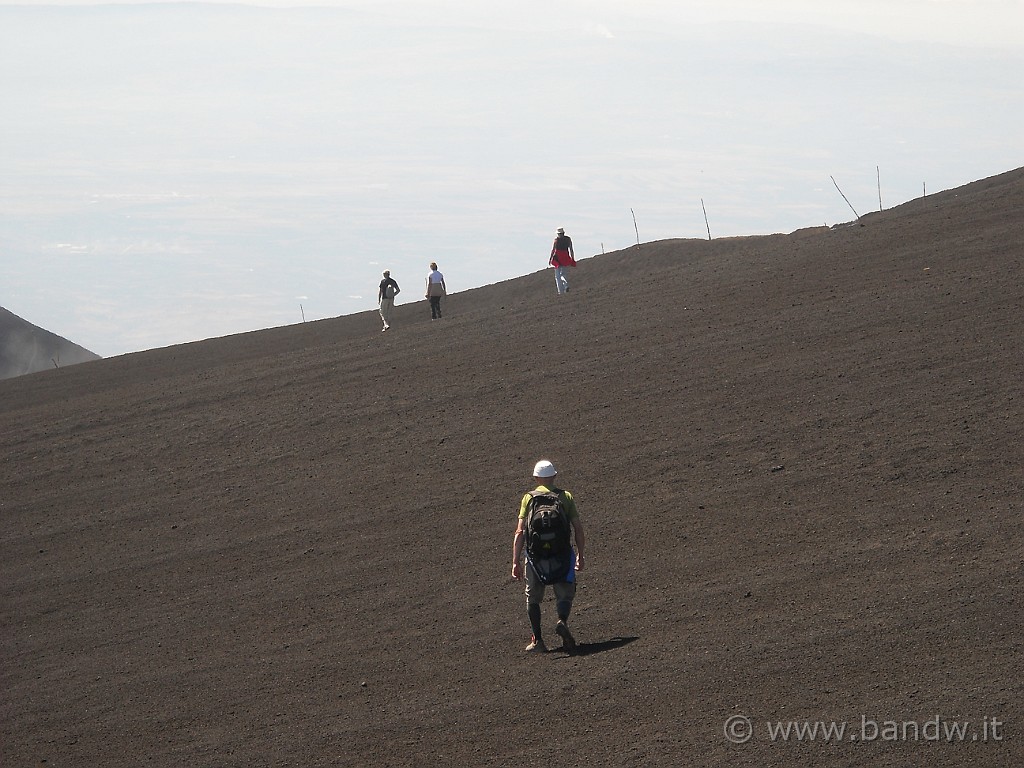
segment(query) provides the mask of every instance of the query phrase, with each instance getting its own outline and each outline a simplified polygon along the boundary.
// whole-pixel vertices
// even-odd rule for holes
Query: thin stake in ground
[[[830,174],[830,177],[840,194],[854,213],[856,218],[859,223],[860,217],[838,185],[834,178]]]

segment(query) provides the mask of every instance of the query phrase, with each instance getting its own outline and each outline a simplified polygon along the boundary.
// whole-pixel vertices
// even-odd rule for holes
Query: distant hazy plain
[[[634,244],[633,209],[642,239],[741,235],[777,232],[852,220],[853,214],[829,179],[834,176],[859,214],[878,209],[884,207],[1000,172],[1024,165],[1023,47],[972,48],[831,31],[809,25],[706,24],[615,28],[582,19],[576,27],[544,29],[412,19],[343,9],[192,5],[45,7],[0,6],[0,305],[103,356],[372,309],[381,268],[389,267],[405,289],[400,299],[417,300],[429,260],[436,260],[456,291],[543,269],[555,227],[566,227],[581,257]]]

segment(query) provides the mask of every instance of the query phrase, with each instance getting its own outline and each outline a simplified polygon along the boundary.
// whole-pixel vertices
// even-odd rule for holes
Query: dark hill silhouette
[[[38,327],[0,306],[0,380],[68,365],[100,359],[98,355],[53,333]]]
[[[400,306],[386,335],[373,312],[130,355],[0,383],[3,539],[3,752],[9,765],[486,765],[1007,766],[1024,761],[1021,655],[1022,450],[1024,171],[1019,170],[863,217],[862,225],[750,238],[663,241],[582,261],[561,301],[548,271],[448,297],[444,321],[431,323],[425,302]],[[508,575],[515,512],[535,459],[553,459],[588,523],[589,556],[572,621],[584,654],[528,657],[524,598]],[[842,742],[772,743],[767,721],[849,721]],[[971,723],[964,742],[887,740],[884,721],[932,721]],[[749,716],[755,729],[749,744],[730,744],[722,729],[732,716]]]

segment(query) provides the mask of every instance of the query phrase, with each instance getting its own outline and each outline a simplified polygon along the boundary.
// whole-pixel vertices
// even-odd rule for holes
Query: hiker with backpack
[[[567,268],[576,266],[571,238],[566,235],[563,228],[558,228],[549,257],[549,265],[555,269],[555,279],[558,296],[568,292],[569,287],[566,272]]]
[[[378,297],[379,311],[383,324],[382,332],[389,330],[395,296],[401,291],[396,281],[390,277],[390,270],[384,270],[382,279],[379,285],[379,293]]]
[[[523,496],[513,543],[512,577],[526,582],[525,592],[532,637],[526,652],[546,652],[541,626],[541,606],[547,586],[553,586],[558,620],[554,629],[563,640],[563,651],[572,652],[577,646],[567,624],[576,591],[575,572],[584,569],[585,534],[572,493],[555,485],[556,469],[550,461],[542,460],[535,465],[533,475],[540,485]]]

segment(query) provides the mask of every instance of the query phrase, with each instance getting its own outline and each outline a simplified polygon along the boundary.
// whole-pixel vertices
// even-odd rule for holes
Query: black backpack
[[[561,493],[556,488],[549,491],[538,490],[530,492],[531,498],[528,502],[525,520],[525,547],[527,556],[542,582],[549,584],[565,580],[571,566],[571,547],[570,542],[571,526]]]

